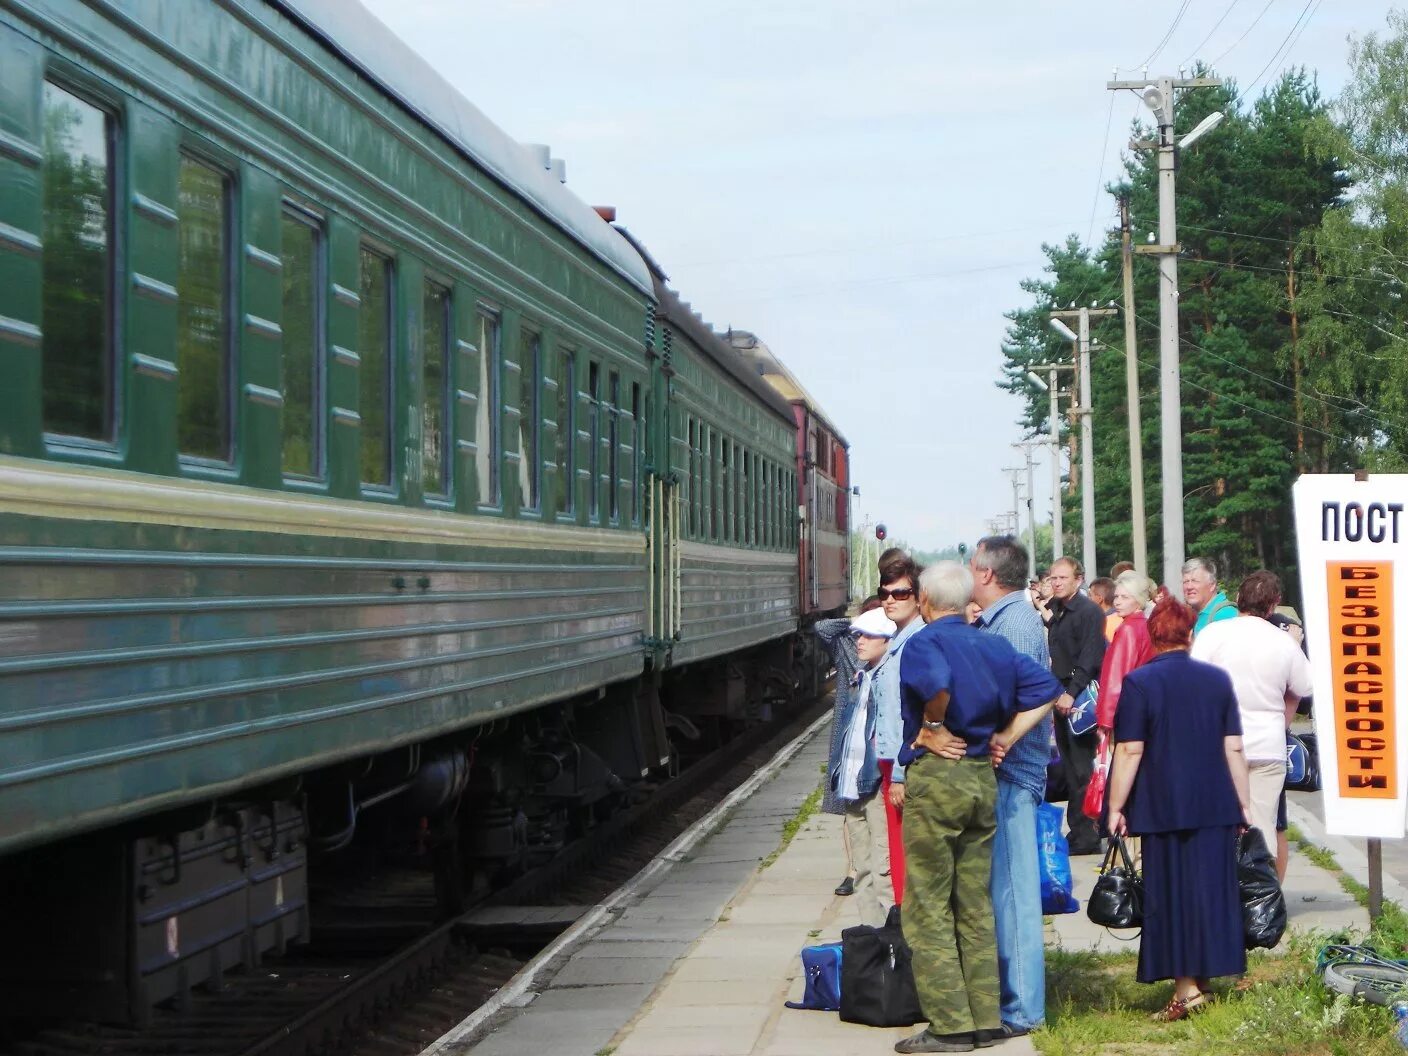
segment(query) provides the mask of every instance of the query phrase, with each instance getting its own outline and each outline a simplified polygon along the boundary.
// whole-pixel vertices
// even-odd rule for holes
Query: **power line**
[[[1248,86],[1240,91],[1237,97],[1237,101],[1246,98],[1281,56],[1283,52],[1288,50],[1288,45],[1298,28],[1302,27],[1302,22],[1308,25],[1312,7],[1318,7],[1319,0],[1307,0],[1306,4],[1281,43],[1273,53],[1271,58]]]
[[[1028,268],[1032,262],[1025,260],[941,272],[887,277],[878,279],[823,285],[817,285],[764,292],[761,296],[753,297],[745,294],[738,299],[744,301],[758,302],[784,299],[795,296],[803,297],[852,289],[911,283],[1017,268]]]
[[[1268,0],[1266,5],[1242,34],[1235,42],[1221,53],[1209,64],[1210,68],[1214,67],[1228,54],[1242,43],[1277,0]]]
[[[1229,5],[1204,38],[1183,61],[1182,65],[1186,66],[1208,42],[1221,26],[1226,19],[1241,0],[1232,0]]]
[[[982,239],[1002,234],[1024,233],[1046,230],[1064,222],[1058,218],[1046,222],[992,230],[895,242],[875,242],[853,246],[841,246],[825,247],[774,254],[749,254],[745,257],[736,257],[689,261],[675,265],[683,268],[735,263],[741,259],[751,261],[802,258],[819,256],[881,251],[927,245],[946,242]]]
[[[1320,404],[1332,410],[1342,413],[1354,411],[1369,420],[1385,426],[1408,426],[1408,419],[1393,417],[1385,418],[1370,414],[1362,409],[1362,405],[1355,401],[1353,406],[1346,407],[1330,402],[1332,397],[1323,394],[1313,395],[1304,391],[1297,392],[1295,388],[1268,376],[1261,374],[1230,358],[1221,355],[1180,335],[1180,344],[1191,350],[1204,354],[1229,365],[1259,380],[1291,393]],[[1154,322],[1136,313],[1136,319],[1148,326],[1156,326]],[[1341,397],[1333,397],[1337,399],[1346,399]]]
[[[1107,121],[1101,147],[1099,168],[1092,205],[1086,242],[1090,243],[1093,236],[1093,230],[1098,203],[1103,183],[1103,175],[1106,158],[1108,152],[1109,138],[1112,122],[1115,93],[1109,91],[1109,106],[1107,112]]]
[[[1343,437],[1304,423],[1299,423],[1242,401],[1190,380],[1186,375],[1181,378],[1181,384],[1189,386],[1217,399],[1222,400],[1256,414],[1273,419],[1296,428],[1302,429],[1351,446],[1357,442],[1352,438]],[[1157,365],[1136,356],[1136,363],[1157,375],[1159,369]]]
[[[1162,52],[1181,22],[1192,0],[1184,0],[1165,34],[1153,51],[1139,66],[1131,69],[1143,69],[1148,67]]]

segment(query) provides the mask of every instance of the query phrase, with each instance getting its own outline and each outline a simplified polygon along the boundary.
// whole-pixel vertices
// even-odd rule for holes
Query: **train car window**
[[[620,515],[619,503],[620,481],[620,378],[618,372],[612,371],[609,375],[609,404],[606,409],[608,433],[608,476],[609,480],[608,503],[609,516],[611,523],[618,523]]]
[[[600,441],[601,437],[600,406],[600,366],[594,361],[589,361],[588,368],[589,462],[589,493],[588,514],[594,523],[600,519]]]
[[[760,457],[759,481],[760,495],[759,515],[760,535],[760,543],[765,548],[770,546],[769,532],[770,528],[770,497],[769,486],[771,478],[771,466],[768,460]]]
[[[432,281],[427,281],[424,288],[422,317],[424,354],[423,377],[422,470],[425,492],[446,497],[451,491],[450,442],[453,434],[452,389],[450,372],[452,323],[452,297],[450,289]]]
[[[360,355],[361,479],[364,484],[386,487],[392,483],[392,437],[394,430],[394,381],[392,347],[393,295],[392,262],[389,258],[363,246],[359,254],[359,270],[358,351]]]
[[[232,345],[229,316],[230,270],[228,261],[231,181],[224,172],[183,153],[179,161],[177,213],[178,217],[177,321],[178,449],[183,455],[227,463],[231,456]]]
[[[575,509],[576,467],[576,392],[575,353],[562,349],[559,358],[559,368],[557,394],[555,453],[559,485],[558,508],[560,513],[571,514]]]
[[[501,497],[499,475],[501,434],[501,325],[497,315],[481,309],[478,316],[479,330],[479,383],[476,408],[476,462],[478,481],[478,501],[481,506],[498,506]]]
[[[541,335],[526,329],[522,331],[522,346],[520,358],[519,443],[519,484],[521,509],[537,511],[540,505],[541,458],[539,454],[540,410],[540,393],[542,373]]]
[[[708,461],[710,476],[709,494],[710,498],[710,540],[719,541],[721,537],[721,500],[722,496],[721,479],[721,467],[722,439],[710,428],[709,435]]]
[[[687,417],[686,436],[688,463],[684,486],[685,492],[683,496],[687,520],[687,531],[691,538],[696,537],[698,528],[697,491],[698,454],[697,449],[697,427],[693,416]]]
[[[744,449],[740,461],[740,489],[742,497],[740,504],[740,542],[746,545],[752,545],[752,523],[753,507],[752,494],[751,453]]]
[[[721,447],[722,469],[722,541],[733,542],[735,529],[734,520],[735,495],[734,486],[735,469],[734,462],[734,444],[729,438],[723,438]]]
[[[641,492],[642,488],[641,471],[641,453],[644,440],[645,424],[642,415],[642,391],[640,383],[632,383],[631,388],[632,440],[631,446],[630,477],[631,523],[637,526],[641,524]]]
[[[325,317],[323,235],[319,222],[298,210],[286,208],[281,218],[282,344],[282,464],[285,475],[306,478],[320,476],[323,466],[323,391],[322,336]]]
[[[114,342],[113,168],[115,129],[114,116],[51,82],[44,82],[43,94],[42,349],[43,424],[47,432],[108,443],[116,439],[116,388]]]

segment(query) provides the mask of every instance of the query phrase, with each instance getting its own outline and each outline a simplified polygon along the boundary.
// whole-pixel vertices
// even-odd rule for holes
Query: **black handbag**
[[[1142,926],[1142,879],[1135,869],[1124,840],[1113,836],[1101,867],[1101,871],[1087,902],[1087,916],[1093,923],[1109,928],[1127,929]],[[1122,863],[1116,864],[1116,854]]]
[[[1278,944],[1287,926],[1287,912],[1284,897],[1276,872],[1275,861],[1260,830],[1253,828],[1243,833],[1237,841],[1237,868],[1239,899],[1241,903],[1245,948],[1273,948]]]
[[[921,1022],[926,1018],[920,1008],[913,973],[910,947],[904,940],[900,923],[900,906],[893,906],[883,927],[859,926],[848,928],[842,931],[841,984],[839,1017],[842,1021],[881,1027],[906,1026]]]

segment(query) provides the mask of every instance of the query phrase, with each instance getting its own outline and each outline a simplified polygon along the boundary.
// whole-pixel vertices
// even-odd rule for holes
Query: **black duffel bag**
[[[900,924],[900,906],[893,906],[884,927],[863,925],[842,930],[841,987],[839,1017],[843,1021],[881,1027],[908,1026],[926,1020],[919,1006],[911,960],[911,951],[903,936]]]
[[[1277,876],[1275,861],[1260,830],[1252,828],[1240,835],[1237,845],[1237,869],[1239,897],[1241,903],[1245,948],[1273,948],[1278,944],[1287,926],[1287,912],[1283,893]]]

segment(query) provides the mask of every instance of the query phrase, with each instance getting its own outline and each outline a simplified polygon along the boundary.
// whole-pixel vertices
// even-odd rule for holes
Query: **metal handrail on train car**
[[[672,613],[671,639],[677,635],[682,622],[682,591],[681,587],[682,569],[682,546],[680,536],[680,488],[674,487],[671,497],[672,521],[671,542],[670,605]]]

